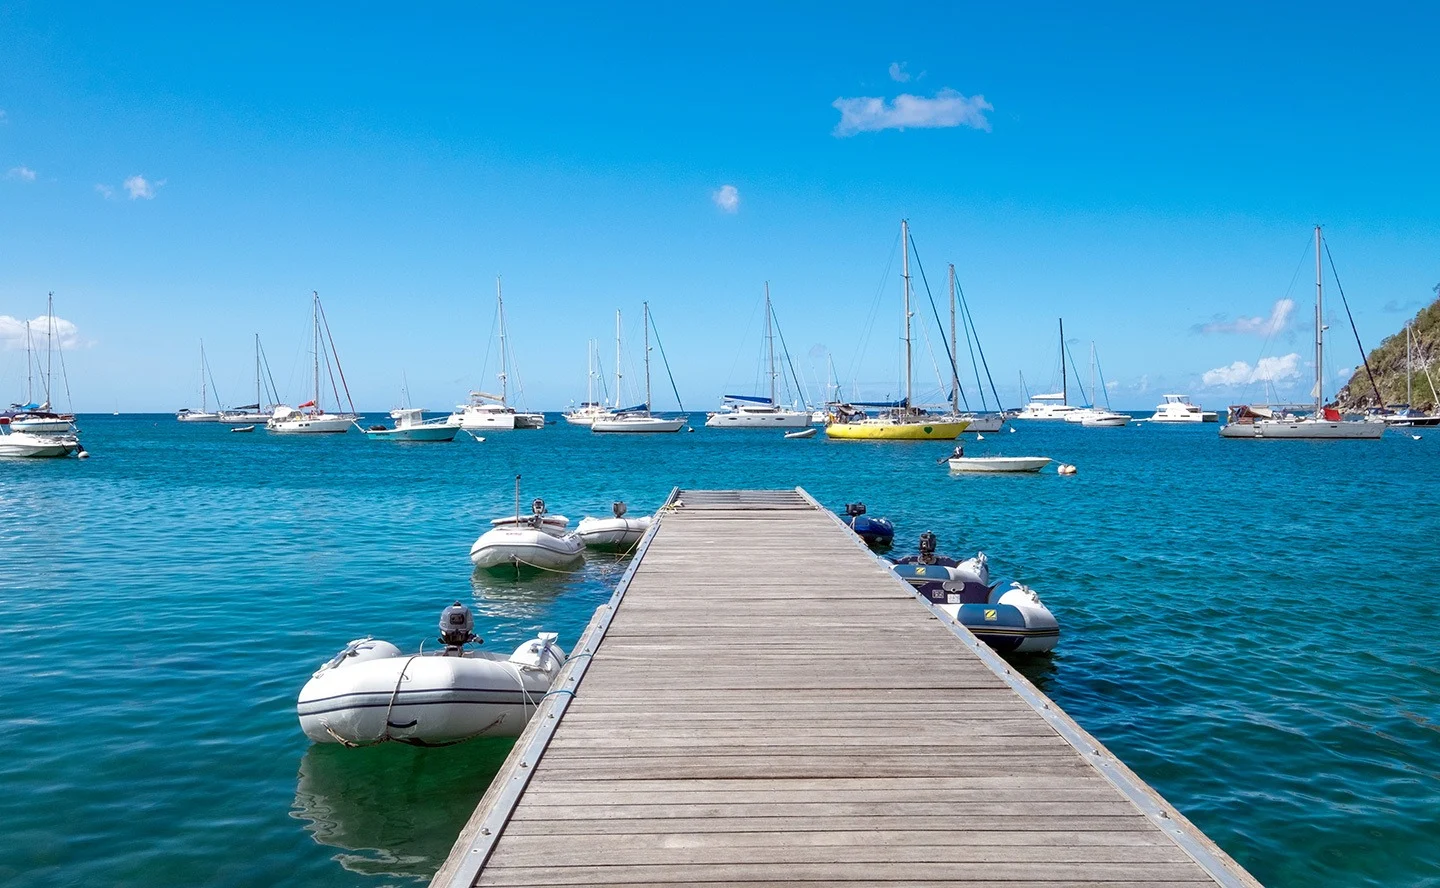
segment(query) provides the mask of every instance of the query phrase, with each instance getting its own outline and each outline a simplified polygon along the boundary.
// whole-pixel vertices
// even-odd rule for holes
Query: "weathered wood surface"
[[[1254,880],[1150,790],[1080,730],[966,634],[942,623],[831,517],[795,491],[681,491],[679,505],[663,514],[593,652],[547,743],[521,741],[495,783],[512,786],[519,802],[500,812],[493,787],[433,885],[460,885],[467,854],[481,886],[570,885],[957,885],[1255,885]]]

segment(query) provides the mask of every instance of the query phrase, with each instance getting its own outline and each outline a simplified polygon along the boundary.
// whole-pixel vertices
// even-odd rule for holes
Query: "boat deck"
[[[609,603],[601,608],[431,884],[435,887],[566,885],[992,885],[1258,885],[1254,879],[1057,707],[964,629],[922,601],[804,491],[692,491],[672,494]]]

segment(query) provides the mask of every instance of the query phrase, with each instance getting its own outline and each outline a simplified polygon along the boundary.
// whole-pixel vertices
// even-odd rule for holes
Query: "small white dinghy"
[[[1023,473],[1038,472],[1052,461],[1051,458],[1041,457],[952,457],[947,460],[951,472],[982,473]]]
[[[516,516],[496,519],[491,522],[492,529],[481,535],[471,547],[470,558],[476,569],[519,568],[525,567],[556,571],[568,571],[583,561],[584,544],[578,534],[568,531],[569,518],[547,514],[544,500],[536,498],[532,503],[532,515],[522,517],[519,512],[519,475],[516,479]]]
[[[785,433],[783,438],[790,439],[806,439],[815,437],[818,431],[816,427],[811,427],[803,429]]]
[[[1060,632],[1057,620],[1033,589],[1019,582],[1012,582],[1007,589],[992,591],[986,603],[935,603],[938,609],[960,622],[993,649],[1003,653],[1040,653],[1052,651],[1058,641]]]
[[[448,745],[481,736],[518,737],[567,659],[554,633],[541,633],[508,656],[464,649],[467,644],[481,641],[473,634],[473,618],[468,608],[457,602],[441,613],[439,640],[444,647],[432,653],[402,654],[393,643],[367,638],[354,641],[314,673],[298,695],[297,712],[302,730],[313,742],[363,746],[392,741],[422,746]]]
[[[599,550],[627,552],[635,548],[651,525],[653,517],[625,518],[627,509],[625,502],[615,502],[612,506],[613,517],[607,518],[584,517],[577,526],[577,533],[586,547]]]

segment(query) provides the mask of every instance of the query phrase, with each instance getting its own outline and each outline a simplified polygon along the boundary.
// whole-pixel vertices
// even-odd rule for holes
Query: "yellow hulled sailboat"
[[[928,414],[912,405],[912,353],[910,329],[910,310],[911,282],[909,268],[909,250],[908,220],[901,220],[902,272],[904,299],[905,384],[905,399],[885,406],[882,415],[871,417],[858,410],[837,410],[825,428],[827,438],[847,440],[954,440],[970,425],[969,420]]]

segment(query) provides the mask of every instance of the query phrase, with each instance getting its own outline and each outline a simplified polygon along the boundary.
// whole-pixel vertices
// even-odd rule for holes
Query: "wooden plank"
[[[1188,860],[1184,863],[1153,862],[1131,863],[1004,862],[966,863],[962,868],[950,863],[897,862],[867,868],[847,863],[794,863],[760,864],[733,862],[723,865],[649,865],[630,867],[600,866],[546,867],[520,867],[488,866],[479,884],[493,886],[553,885],[616,885],[642,880],[666,884],[743,884],[757,881],[806,882],[824,881],[869,885],[880,879],[945,880],[956,881],[958,876],[976,880],[1011,881],[1090,880],[1109,883],[1143,880],[1166,882],[1195,880],[1196,865]]]

